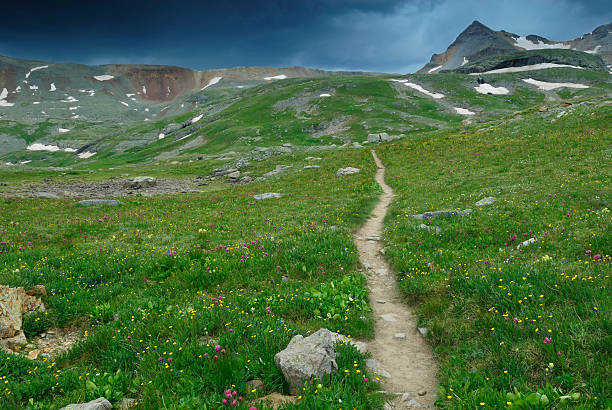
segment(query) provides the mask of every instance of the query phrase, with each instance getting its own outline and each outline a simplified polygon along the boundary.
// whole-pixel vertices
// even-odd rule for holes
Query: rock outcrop
[[[22,327],[22,315],[28,312],[37,310],[44,311],[45,309],[41,299],[28,295],[23,287],[12,288],[4,285],[0,285],[0,348],[13,350],[16,347],[27,343]]]

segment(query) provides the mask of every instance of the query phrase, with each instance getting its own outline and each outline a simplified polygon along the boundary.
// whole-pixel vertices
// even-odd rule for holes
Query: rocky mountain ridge
[[[442,54],[433,54],[430,61],[416,73],[435,73],[445,70],[457,69],[467,64],[489,57],[513,54],[521,51],[557,49],[577,50],[600,57],[610,70],[612,66],[612,23],[598,27],[592,32],[574,40],[564,41],[552,41],[537,35],[522,36],[502,30],[496,32],[478,21],[473,21]]]

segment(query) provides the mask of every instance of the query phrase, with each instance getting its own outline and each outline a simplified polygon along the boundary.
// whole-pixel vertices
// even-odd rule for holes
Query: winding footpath
[[[355,242],[359,252],[360,260],[365,268],[370,294],[370,303],[375,321],[375,339],[368,342],[368,348],[372,358],[368,360],[368,367],[380,375],[385,391],[389,393],[389,400],[385,406],[386,409],[433,408],[437,393],[437,362],[430,347],[417,328],[417,318],[407,304],[403,301],[397,288],[396,277],[384,256],[382,240],[383,222],[388,207],[394,196],[392,189],[384,181],[385,168],[373,149],[372,154],[378,169],[375,178],[383,191],[378,203],[374,209],[372,215],[356,233]]]

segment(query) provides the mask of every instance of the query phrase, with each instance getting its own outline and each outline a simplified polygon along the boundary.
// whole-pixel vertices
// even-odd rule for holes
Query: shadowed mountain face
[[[612,66],[612,24],[600,26],[591,33],[574,40],[557,42],[535,35],[522,36],[504,31],[495,31],[475,20],[471,25],[466,28],[448,48],[445,52],[433,55],[429,63],[419,70],[418,73],[434,73],[444,70],[451,70],[487,57],[512,54],[519,51],[547,49],[569,49],[576,50],[599,56],[608,66]]]

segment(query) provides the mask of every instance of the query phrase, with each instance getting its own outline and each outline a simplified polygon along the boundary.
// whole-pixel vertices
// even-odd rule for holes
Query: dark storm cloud
[[[58,2],[39,1],[13,2],[4,6],[0,25],[0,54],[23,58],[57,61],[75,61],[89,64],[130,63],[171,64],[201,69],[251,65],[285,66],[300,65],[324,68],[395,72],[414,71],[428,61],[432,53],[443,51],[467,25],[476,19],[494,29],[503,29],[520,34],[538,34],[556,40],[571,39],[612,21],[612,9],[608,1],[590,0],[579,1],[565,0],[432,0],[428,1],[406,0],[288,0],[205,2],[181,1],[174,3],[155,0],[145,2],[124,0],[70,1]]]

